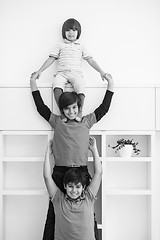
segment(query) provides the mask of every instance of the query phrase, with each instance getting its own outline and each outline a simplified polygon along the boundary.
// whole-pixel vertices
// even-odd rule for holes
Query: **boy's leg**
[[[76,118],[76,119],[78,122],[81,121],[82,117],[82,110],[84,103],[85,95],[82,93],[77,94],[79,95],[81,102],[81,107],[79,108],[79,112],[77,117]]]
[[[56,102],[58,106],[58,102],[60,97],[63,92],[64,91],[60,88],[56,87],[56,89],[55,87],[53,91],[54,91],[55,102],[56,100]]]
[[[64,90],[67,83],[66,75],[62,72],[59,73],[58,72],[54,79],[53,86],[54,95],[55,99],[56,102],[58,107],[59,107],[59,103],[58,105],[59,99]],[[65,117],[61,112],[61,115],[62,119],[65,119]]]
[[[81,102],[81,108],[83,108],[85,96],[83,93],[79,93],[78,95],[79,95]]]
[[[99,240],[99,236],[98,231],[97,223],[95,215],[95,212],[94,214],[94,227],[95,239],[98,240]]]
[[[49,206],[48,210],[47,217],[44,229],[43,238],[41,239],[46,240],[54,240],[54,236],[55,224],[55,216],[54,209],[53,205],[51,201],[49,201]]]
[[[85,94],[85,86],[84,79],[81,73],[82,72],[72,72],[66,76],[69,78],[67,78],[68,80],[72,85],[74,89],[78,94],[81,100],[81,107],[79,111],[79,113],[76,119],[77,121],[81,121],[82,117],[82,110],[84,102]]]
[[[63,92],[64,91],[60,88],[56,88],[58,87],[54,88],[54,96],[57,104],[59,107],[58,101],[59,103],[59,99],[61,95]],[[61,112],[60,111],[61,117],[61,118],[65,123],[67,120],[67,119],[63,113]]]

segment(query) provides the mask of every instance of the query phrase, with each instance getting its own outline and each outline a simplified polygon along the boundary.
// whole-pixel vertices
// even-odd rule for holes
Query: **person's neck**
[[[73,122],[77,120],[75,119],[71,119],[67,118],[67,122]]]

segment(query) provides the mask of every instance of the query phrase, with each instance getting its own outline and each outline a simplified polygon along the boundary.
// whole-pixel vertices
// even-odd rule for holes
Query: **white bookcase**
[[[153,131],[126,131],[124,134],[124,131],[91,131],[92,135],[96,136],[99,143],[98,145],[103,167],[102,189],[100,189],[99,194],[101,194],[102,206],[101,205],[102,216],[101,221],[99,226],[102,231],[102,239],[121,240],[133,239],[140,240],[144,239],[148,240],[152,239],[152,173],[152,166],[154,159],[154,147],[155,135]],[[114,150],[108,147],[108,144],[115,145],[117,140],[121,138],[132,139],[138,143],[138,146],[141,151],[139,155],[132,154],[132,157],[119,157],[118,153],[115,153]]]
[[[51,134],[51,131],[2,131],[1,134],[1,166],[1,209],[2,215],[1,224],[1,239],[41,239],[42,231],[46,215],[46,211],[48,203],[48,199],[47,194],[43,180],[42,170],[46,146]]]
[[[102,184],[98,193],[98,200],[96,201],[95,208],[96,217],[100,234],[102,240],[159,240],[160,235],[154,233],[154,226],[158,226],[155,215],[158,210],[154,205],[157,192],[154,176],[158,157],[155,158],[155,146],[158,146],[159,133],[155,131],[159,129],[159,123],[155,123],[159,116],[155,110],[159,111],[155,99],[160,90],[155,91],[153,87],[142,88],[116,87],[115,93],[110,111],[101,121],[92,128],[90,134],[96,137],[103,168]],[[37,113],[30,94],[29,87],[13,88],[4,87],[0,89],[0,109],[1,113],[0,124],[0,231],[0,240],[37,240],[42,239],[42,236],[48,208],[48,198],[43,179],[42,170],[45,152],[48,140],[53,136],[52,130],[49,126]],[[141,151],[139,155],[132,154],[132,157],[127,158],[121,157],[111,149],[108,145],[115,145],[116,141],[122,137],[128,139],[132,138],[138,143],[138,147]],[[105,86],[91,87],[86,88],[86,96],[84,108],[84,114],[91,112],[98,106],[102,99],[105,92]],[[52,88],[49,86],[40,89],[44,99],[48,106],[55,108],[55,102],[52,93]],[[88,155],[89,158],[88,165],[90,173],[93,174],[93,161],[90,151]],[[14,110],[12,107],[12,99],[8,97],[11,95],[14,100]],[[131,101],[125,101],[126,94]],[[120,107],[123,103],[122,116]]]

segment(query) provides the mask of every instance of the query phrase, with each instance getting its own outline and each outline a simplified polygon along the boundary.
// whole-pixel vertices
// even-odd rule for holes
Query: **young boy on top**
[[[79,40],[81,33],[81,26],[79,22],[74,18],[70,18],[65,21],[62,27],[62,35],[63,41],[56,45],[49,57],[44,63],[41,67],[36,73],[36,77],[40,77],[41,73],[52,64],[57,60],[57,72],[54,79],[53,84],[54,93],[55,99],[58,105],[59,98],[64,90],[67,83],[70,83],[78,94],[81,100],[81,109],[82,109],[84,101],[85,93],[85,85],[83,76],[82,71],[82,60],[86,60],[95,70],[99,72],[103,80],[108,79],[108,75],[101,69],[97,63]],[[82,116],[81,111],[80,112],[76,118],[79,122]],[[66,117],[62,120],[66,121]]]

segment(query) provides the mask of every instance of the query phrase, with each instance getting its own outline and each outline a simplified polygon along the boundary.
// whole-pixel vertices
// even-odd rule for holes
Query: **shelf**
[[[104,207],[104,211],[103,220],[104,220],[103,229],[106,231],[103,231],[103,239],[126,240],[130,239],[135,240],[151,240],[151,210],[152,212],[151,205],[151,195],[143,194],[139,195],[132,192],[132,194],[128,194],[124,193],[119,195],[105,195],[104,197],[106,204],[102,207]]]
[[[98,192],[95,204],[95,213],[99,232],[103,240],[108,239],[115,239],[113,240],[123,239],[128,240],[130,235],[135,237],[133,239],[139,240],[144,239],[151,239],[150,231],[152,222],[152,215],[153,192],[154,192],[152,176],[153,172],[154,154],[154,135],[152,131],[121,131],[91,130],[90,135],[96,138],[98,150],[103,168],[102,183]],[[18,222],[23,213],[19,209],[20,204],[22,208],[27,207],[24,211],[28,212],[28,218],[25,223],[24,227],[34,220],[30,220],[32,216],[32,209],[35,209],[36,202],[40,197],[42,201],[38,201],[39,206],[43,205],[43,211],[40,223],[42,225],[40,229],[44,228],[48,205],[48,195],[43,178],[43,165],[46,148],[48,140],[51,136],[51,132],[47,131],[2,131],[1,136],[1,173],[2,185],[1,197],[3,204],[4,214],[3,219],[5,227],[4,234],[10,233],[12,226],[12,221],[10,221],[10,212],[13,212],[14,220]],[[108,144],[114,145],[120,137],[132,138],[139,143],[138,147],[142,150],[139,156],[132,154],[132,157],[119,157],[118,152],[116,155],[113,149],[108,148]],[[88,153],[88,168],[91,175],[93,178],[94,169],[93,158],[90,150]],[[18,224],[23,228],[23,223]],[[19,217],[15,214],[19,211]],[[30,208],[30,212],[26,210]],[[127,230],[125,226],[128,226]]]
[[[13,195],[47,195],[47,190],[45,189],[27,189],[29,190],[23,189],[5,189],[7,190],[3,190],[3,195],[8,195],[6,196]]]
[[[43,157],[45,154],[46,148],[48,141],[48,135],[46,134],[38,134],[37,136],[36,131],[34,134],[33,132],[29,134],[24,134],[24,132],[21,133],[17,132],[19,133],[15,133],[15,135],[9,133],[7,134],[2,135],[3,143],[3,156],[4,158],[8,158],[13,157],[13,159],[20,159],[20,157],[28,159],[26,158],[30,157],[32,158]]]
[[[44,157],[4,157],[3,160],[3,162],[43,162],[44,161]]]
[[[135,189],[137,190],[123,189],[110,189],[112,190],[107,189],[106,191],[105,189],[105,194],[108,195],[143,195],[149,196],[153,193],[152,192],[151,190],[139,190]]]
[[[152,158],[150,157],[105,157],[107,158],[102,158],[102,161],[105,162],[151,162],[152,160]]]
[[[3,187],[5,189],[38,189],[45,188],[45,186],[43,178],[43,162],[41,161],[37,162],[33,161],[27,162],[29,161],[4,161],[3,164],[3,179],[2,177]]]

